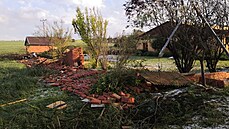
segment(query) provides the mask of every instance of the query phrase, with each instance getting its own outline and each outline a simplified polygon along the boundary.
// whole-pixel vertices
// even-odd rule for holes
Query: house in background
[[[153,39],[156,37],[167,37],[171,34],[175,27],[173,22],[168,21],[161,24],[162,25],[157,26],[154,28],[146,32],[139,36],[140,40],[137,46],[138,51],[139,50],[150,51],[155,51],[154,47],[153,49],[152,47]],[[221,39],[227,49],[229,50],[229,29],[228,27],[223,29],[224,30],[217,28],[219,27],[214,26],[212,27],[216,34],[223,34],[222,39]],[[195,30],[196,28],[194,26],[186,24],[181,24],[179,28],[183,28]]]
[[[47,51],[48,51],[53,48],[53,43],[51,43],[51,41],[49,37],[26,37],[25,42],[24,44],[26,48],[26,52],[29,53],[41,53]]]
[[[154,40],[156,37],[160,37],[164,35],[166,32],[166,34],[168,33],[170,34],[172,32],[173,26],[172,27],[169,21],[167,21],[160,25],[155,27],[144,33],[139,36],[140,40],[137,46],[137,47],[138,50],[142,50],[146,52],[153,52],[157,51],[152,47],[152,44]]]
[[[155,52],[156,51],[152,46],[151,42],[148,40],[140,40],[136,47],[138,47],[135,49],[140,50],[146,52]]]

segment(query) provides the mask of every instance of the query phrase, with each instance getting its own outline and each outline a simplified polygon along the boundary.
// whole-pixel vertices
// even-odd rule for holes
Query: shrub
[[[91,93],[95,93],[110,92],[117,92],[123,90],[125,90],[125,86],[134,86],[139,84],[140,80],[136,77],[137,72],[136,70],[128,69],[124,68],[120,69],[115,68],[117,69],[113,69],[107,73],[101,76],[96,84],[92,86],[91,91]]]

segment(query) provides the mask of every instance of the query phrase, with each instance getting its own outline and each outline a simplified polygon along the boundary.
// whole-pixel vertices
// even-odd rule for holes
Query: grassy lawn
[[[72,94],[72,93],[60,91],[60,87],[51,87],[45,86],[41,83],[38,83],[39,78],[53,72],[44,68],[39,67],[35,68],[26,68],[24,65],[12,60],[2,59],[0,62],[0,99],[0,125],[1,129],[67,129],[75,129],[73,128],[81,129],[85,128],[90,129],[98,128],[102,129],[113,128],[120,128],[120,120],[121,112],[118,110],[110,106],[106,107],[105,113],[101,115],[102,109],[92,109],[89,104],[82,102],[78,96]],[[67,108],[62,110],[54,109],[50,109],[46,107],[48,105],[59,100],[61,100],[67,103]],[[26,99],[26,101],[13,104],[9,104],[4,106],[1,106],[10,102],[14,102],[22,99]]]
[[[26,99],[27,101],[10,105],[0,106],[0,127],[2,128],[13,129],[17,128],[21,129],[30,128],[48,128],[48,126],[55,128],[59,127],[57,119],[62,119],[63,111],[51,110],[45,106],[58,100],[62,100],[68,103],[69,106],[80,99],[76,96],[69,97],[67,93],[61,92],[59,88],[51,87],[46,87],[40,83],[38,83],[39,78],[53,72],[42,68],[27,68],[22,64],[12,60],[4,59],[0,61],[0,68],[1,66],[0,73],[0,105],[5,104],[19,100]],[[81,107],[80,102],[76,102],[80,105]]]
[[[139,63],[141,60],[144,67],[145,66],[151,70],[159,70],[159,69],[163,71],[175,71],[179,72],[178,71],[176,67],[175,62],[173,59],[165,58],[161,58],[146,56],[133,56],[129,59],[137,61],[138,59]],[[229,60],[220,60],[217,65],[217,68],[221,69],[227,67],[229,67]],[[200,70],[200,64],[198,60],[196,60],[192,70],[190,71],[193,72],[199,72]],[[206,73],[208,71],[206,65],[205,65],[205,69]],[[204,63],[206,64],[206,62]]]
[[[0,41],[0,55],[7,54],[25,54],[24,41]]]

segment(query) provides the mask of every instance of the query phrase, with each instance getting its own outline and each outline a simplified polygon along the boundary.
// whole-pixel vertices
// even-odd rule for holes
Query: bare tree
[[[54,21],[53,23],[49,23],[45,24],[43,22],[43,26],[38,26],[37,28],[38,30],[33,34],[40,37],[45,37],[49,38],[50,48],[52,51],[53,57],[58,58],[62,58],[66,47],[70,41],[71,40],[71,36],[72,32],[70,29],[64,27],[63,23],[65,23],[61,20],[62,21]]]
[[[139,33],[141,33],[140,31],[136,30],[134,30],[130,35],[126,35],[123,31],[122,35],[117,37],[116,44],[116,48],[118,55],[118,62],[116,62],[116,67],[117,69],[121,69],[126,65],[129,58],[131,56],[136,53],[136,46],[138,42],[139,38],[138,40]]]

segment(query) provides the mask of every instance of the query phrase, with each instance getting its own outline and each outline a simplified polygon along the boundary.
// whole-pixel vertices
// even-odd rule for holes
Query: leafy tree
[[[158,51],[160,51],[162,49],[163,45],[166,41],[167,40],[163,37],[155,37],[155,38],[151,40],[151,47],[157,50]]]
[[[180,20],[182,23],[178,30],[173,37],[168,47],[173,54],[176,64],[180,72],[189,72],[191,69],[195,58],[201,59],[200,53],[205,54],[205,57],[212,57],[210,58],[206,58],[208,65],[207,65],[210,71],[215,71],[215,67],[221,54],[223,52],[221,47],[211,47],[212,43],[218,46],[218,43],[211,41],[214,37],[207,27],[206,23],[199,16],[197,10],[204,16],[212,27],[217,26],[217,30],[223,30],[228,24],[228,13],[227,11],[229,7],[226,0],[218,0],[214,1],[204,0],[197,0],[193,2],[181,0],[163,0],[157,1],[141,0],[129,0],[124,4],[129,23],[133,26],[140,27],[148,26],[149,27],[162,25],[166,22],[170,21],[169,27],[164,27],[158,32],[162,37],[167,38]],[[224,34],[219,31],[218,35],[223,36]],[[198,9],[193,8],[195,7]]]
[[[107,59],[106,57],[108,49],[108,45],[106,36],[108,21],[103,19],[103,18],[99,12],[99,11],[94,8],[88,10],[86,7],[85,12],[82,12],[79,7],[78,7],[76,11],[76,17],[77,18],[73,19],[72,24],[74,28],[75,32],[76,32],[80,35],[82,39],[87,45],[89,49],[90,53],[95,60],[95,67],[99,66],[98,65],[99,57],[102,55],[103,58],[100,59],[100,62],[103,69],[107,69]]]

